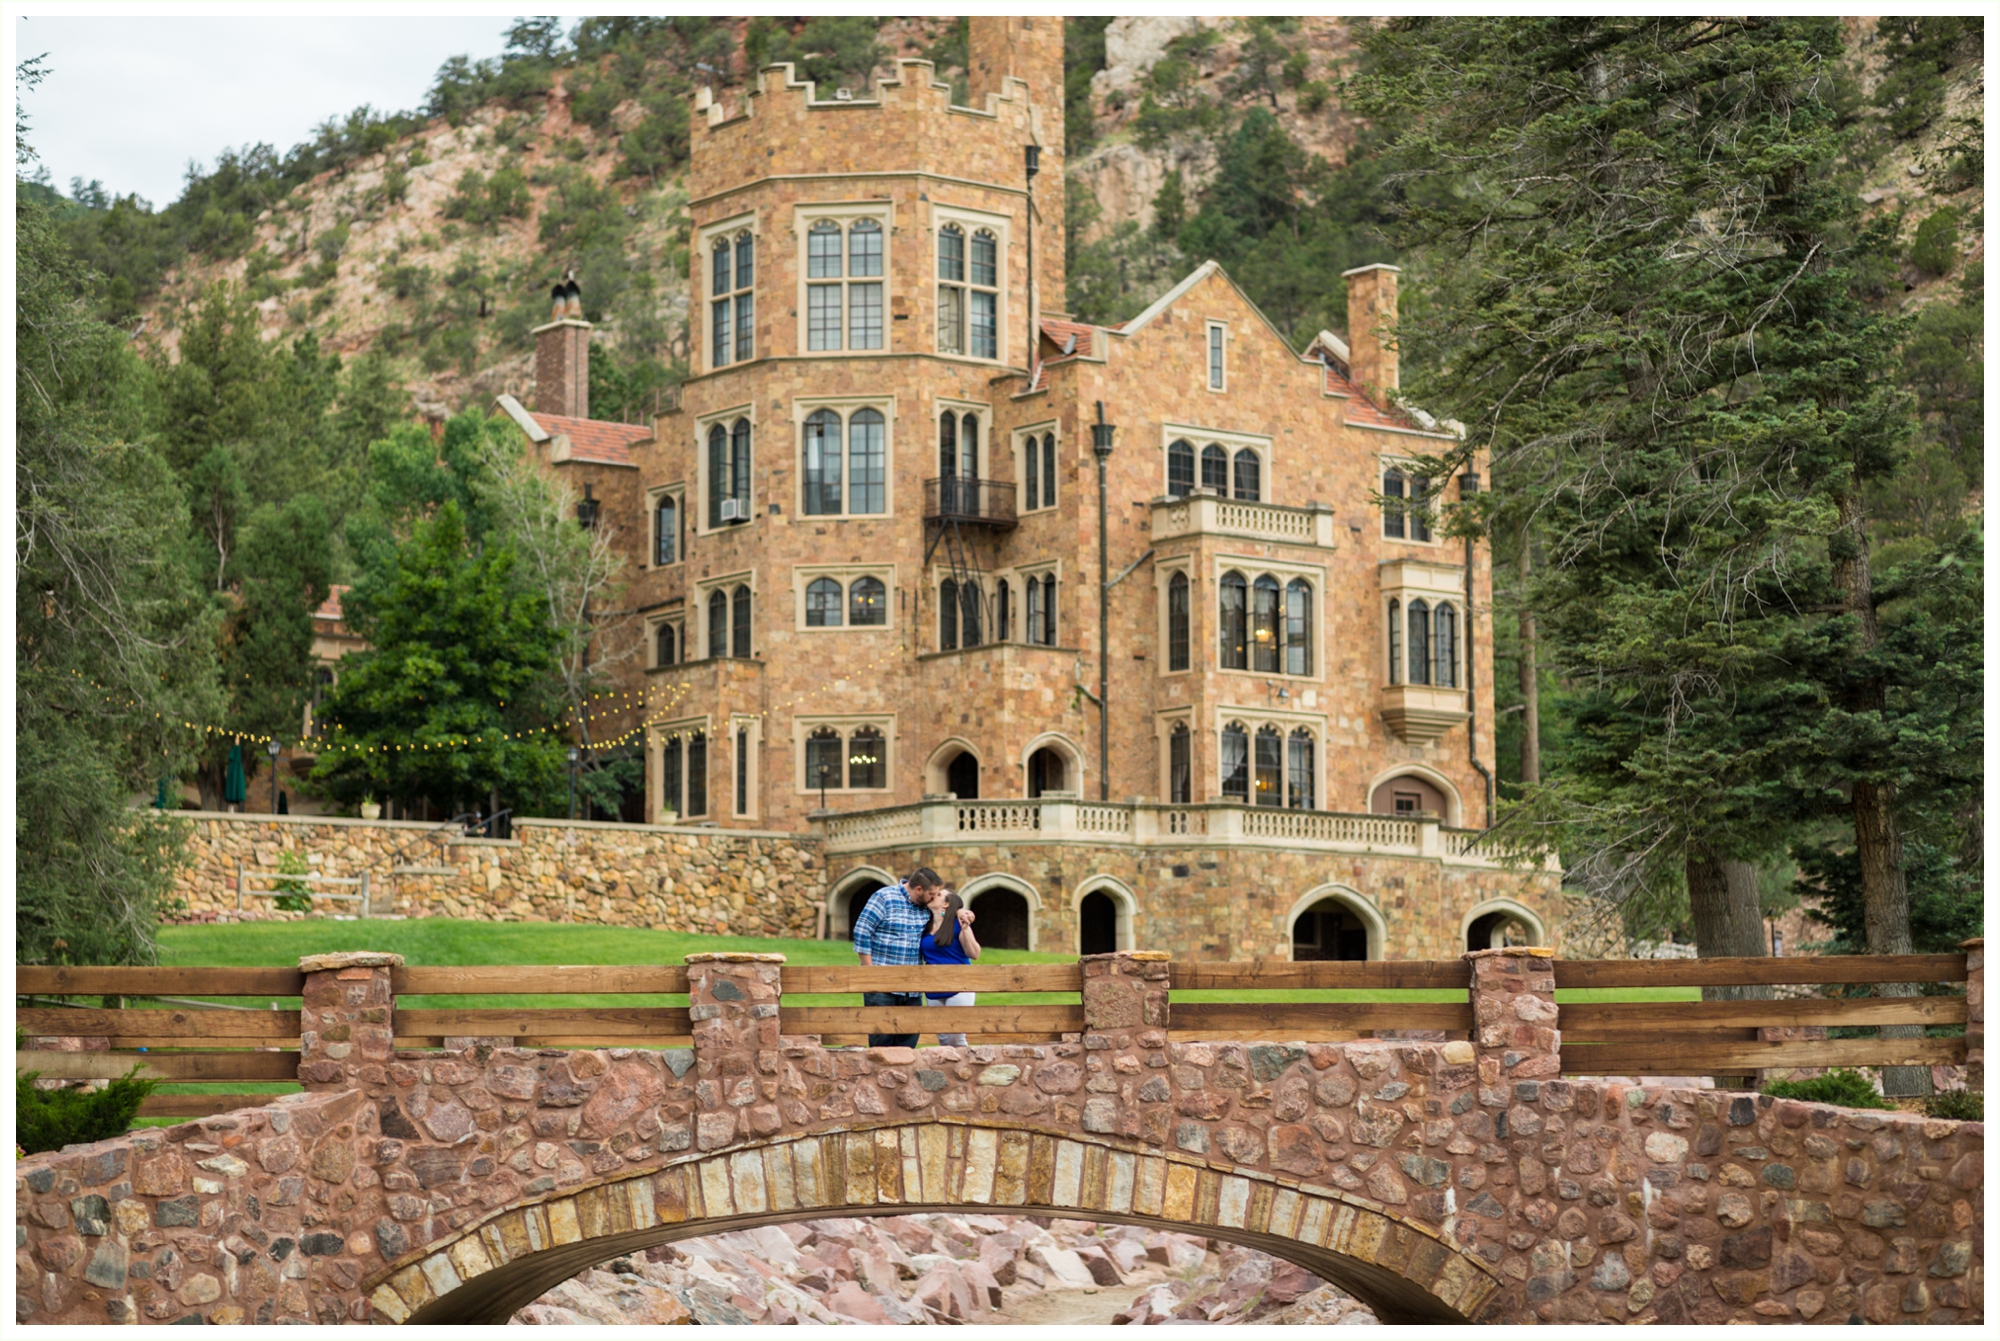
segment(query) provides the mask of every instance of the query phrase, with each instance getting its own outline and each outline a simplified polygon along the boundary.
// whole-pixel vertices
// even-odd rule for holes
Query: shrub
[[[1983,1122],[1983,1092],[1970,1090],[1957,1090],[1936,1093],[1925,1101],[1924,1110],[1927,1116],[1940,1119]]]
[[[1925,273],[1935,276],[1947,274],[1957,263],[1960,253],[1957,211],[1949,206],[1933,212],[1919,224],[1910,246],[1909,256],[1912,264]]]
[[[112,1080],[106,1089],[91,1091],[68,1088],[43,1091],[34,1085],[38,1072],[17,1072],[16,1143],[29,1154],[58,1150],[67,1145],[86,1144],[119,1136],[127,1132],[137,1111],[158,1082],[137,1078],[138,1066],[124,1077]]]
[[[295,880],[278,880],[273,887],[277,895],[274,903],[276,908],[283,911],[302,912],[310,911],[310,887],[306,882]],[[296,849],[285,849],[279,853],[277,865],[279,872],[290,875],[303,875],[309,873],[309,866],[303,852]]]
[[[1807,1080],[1770,1082],[1760,1092],[1771,1096],[1857,1108],[1894,1110],[1896,1105],[1879,1094],[1870,1080],[1856,1070],[1837,1069]]]

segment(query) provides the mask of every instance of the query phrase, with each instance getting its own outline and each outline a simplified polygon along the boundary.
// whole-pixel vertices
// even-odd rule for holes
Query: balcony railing
[[[818,816],[812,822],[825,837],[828,853],[848,853],[902,847],[1015,841],[1125,843],[1148,846],[1247,845],[1438,859],[1449,865],[1494,868],[1515,865],[1556,869],[1553,856],[1504,852],[1481,831],[1445,828],[1434,816],[1402,817],[1246,806],[1226,803],[1140,804],[1089,802],[1065,795],[1034,799],[974,800],[940,799],[918,804]]]
[[[924,515],[928,521],[945,521],[1010,528],[1016,524],[1015,485],[1007,482],[951,476],[925,480]]]

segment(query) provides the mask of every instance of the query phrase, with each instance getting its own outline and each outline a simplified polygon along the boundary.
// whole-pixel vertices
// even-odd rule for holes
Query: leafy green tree
[[[775,62],[793,62],[799,77],[818,84],[821,97],[830,97],[834,89],[843,87],[866,92],[874,71],[889,55],[879,40],[881,21],[873,17],[823,15],[809,18],[794,31],[785,20],[759,16],[750,20],[744,46],[746,61],[753,70]]]
[[[1978,58],[1983,32],[1982,17],[1936,16],[1890,16],[1877,19],[1876,35],[1884,50],[1884,71],[1873,96],[1873,104],[1884,111],[1887,128],[1897,139],[1912,139],[1931,126],[1944,108],[1946,72],[1961,61]]]
[[[1097,141],[1097,131],[1091,78],[1106,67],[1105,32],[1112,20],[1112,16],[1091,17],[1071,17],[1064,20],[1064,88],[1066,153],[1072,159],[1082,155]]]
[[[17,191],[15,324],[16,452],[15,908],[17,958],[26,963],[145,963],[155,959],[154,927],[185,853],[177,824],[127,810],[127,799],[192,761],[187,721],[211,721],[218,702],[213,666],[214,624],[188,553],[184,496],[162,456],[146,442],[148,376],[121,331],[99,322],[83,298],[95,280],[69,254],[48,204]],[[25,85],[38,74],[30,62],[19,71]]]
[[[550,682],[562,640],[549,621],[546,603],[520,581],[515,553],[504,546],[475,544],[457,501],[448,501],[419,523],[398,551],[392,584],[360,620],[371,649],[347,656],[340,681],[324,711],[326,738],[313,773],[315,784],[344,804],[371,793],[410,802],[425,798],[455,810],[483,803],[490,792],[530,812],[548,809],[559,792],[564,770],[564,741],[554,727],[553,705],[535,693]]]

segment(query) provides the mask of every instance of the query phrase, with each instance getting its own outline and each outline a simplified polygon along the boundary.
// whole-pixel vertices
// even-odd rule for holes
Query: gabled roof
[[[631,446],[652,439],[652,430],[647,426],[529,412],[511,395],[501,395],[496,402],[522,429],[532,442],[543,443],[559,436],[567,439],[571,446],[566,460],[626,466],[632,465]]]
[[[329,590],[329,596],[314,610],[314,618],[337,622],[343,618],[342,600],[345,594],[351,589],[351,585],[332,585]]]

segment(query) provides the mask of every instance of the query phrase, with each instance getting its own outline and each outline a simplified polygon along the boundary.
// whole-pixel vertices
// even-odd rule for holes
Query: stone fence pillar
[[[305,975],[299,1077],[307,1092],[340,1090],[387,1084],[387,1066],[393,1055],[395,997],[391,972],[405,963],[401,955],[376,952],[347,952],[303,957],[298,964]]]
[[[769,1053],[772,1070],[780,1043],[781,966],[786,962],[784,955],[718,951],[687,956],[693,1043],[698,1076],[707,1079],[749,1077],[764,1059],[758,1054]]]
[[[1559,1016],[1554,998],[1553,949],[1544,947],[1517,947],[1469,952],[1464,957],[1471,970],[1470,998],[1474,1019],[1473,1040],[1481,1084],[1490,1087],[1506,1080],[1552,1078],[1560,1075],[1560,1043]]]
[[[1081,957],[1085,1048],[1108,1048],[1124,1051],[1134,1047],[1133,1032],[1158,1031],[1158,1042],[1140,1042],[1141,1047],[1164,1047],[1169,1022],[1170,954],[1160,951],[1130,951]]]
[[[1967,954],[1967,1018],[1965,1038],[1966,1045],[1967,1089],[1983,1092],[1983,1054],[1984,1032],[1983,997],[1983,937],[1961,943]]]

